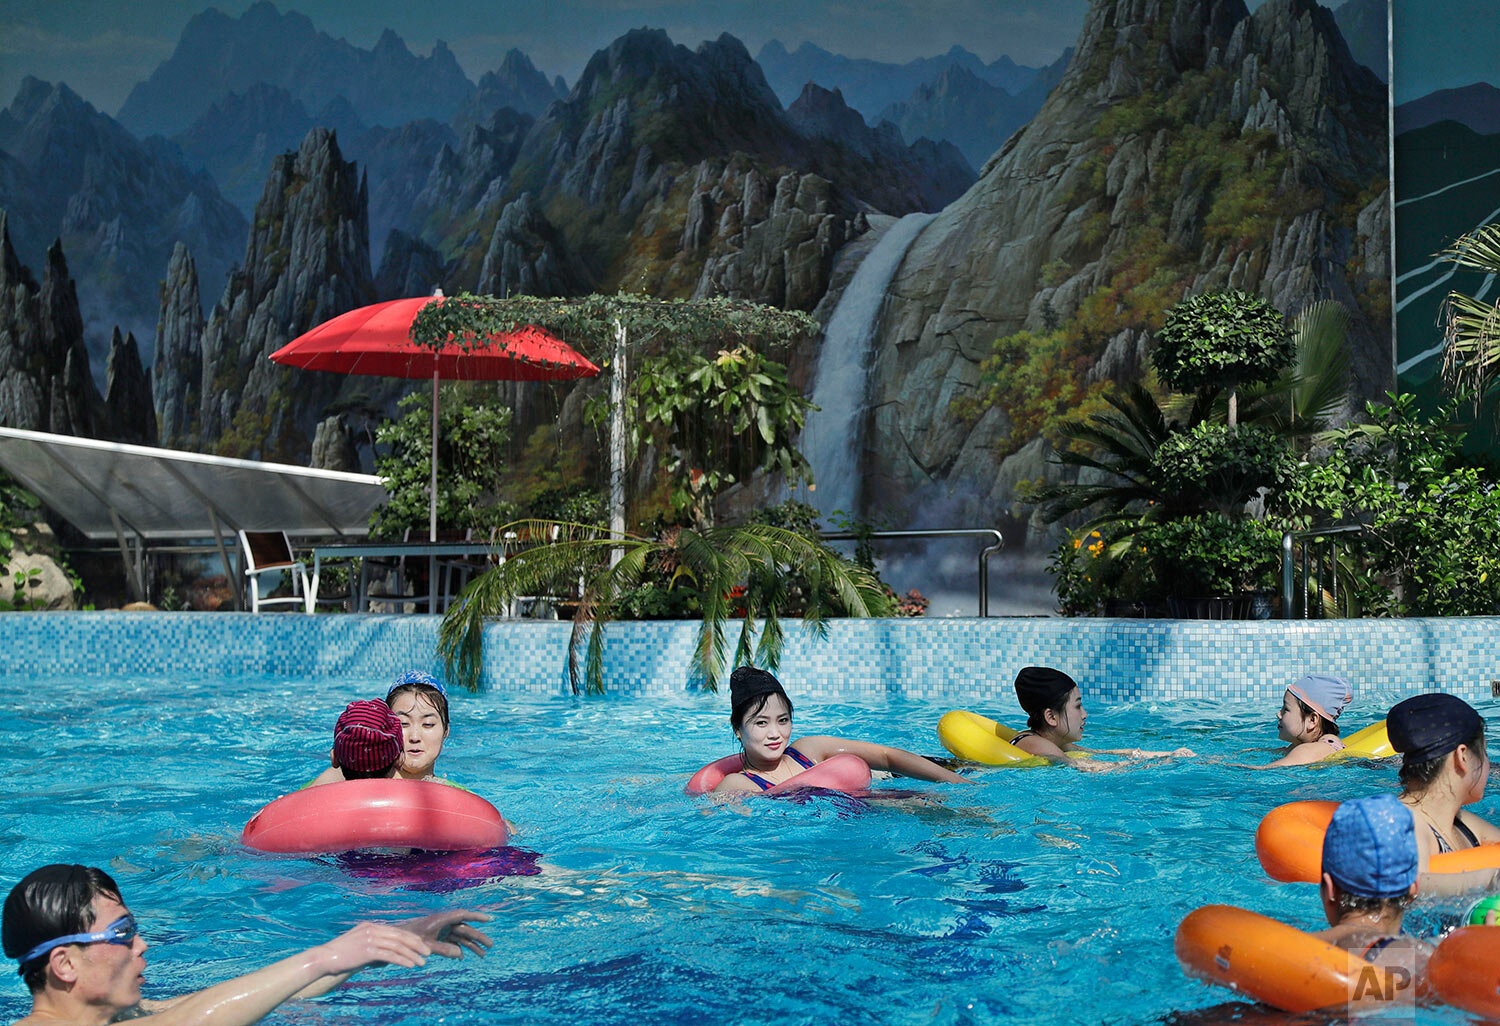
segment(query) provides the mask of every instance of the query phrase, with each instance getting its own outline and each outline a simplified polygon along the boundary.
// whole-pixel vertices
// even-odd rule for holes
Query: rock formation
[[[361,468],[355,435],[342,416],[332,415],[317,423],[312,445],[310,466],[321,469],[352,472],[359,472]]]
[[[564,296],[583,291],[585,278],[568,252],[561,235],[538,209],[530,193],[522,193],[519,197],[506,205],[497,221],[481,268],[476,292],[504,296],[515,295]]]
[[[683,240],[684,251],[703,250],[707,255],[693,296],[700,298],[727,295],[790,309],[811,310],[827,290],[834,257],[852,233],[852,219],[836,207],[830,181],[814,174],[786,173],[772,185],[754,168],[727,167],[714,178],[707,163],[700,165]]]
[[[907,146],[894,128],[871,130],[835,96],[818,94],[792,112],[784,111],[740,42],[727,34],[690,52],[658,30],[632,30],[593,56],[569,96],[550,105],[526,133],[505,179],[494,178],[478,201],[481,224],[505,223],[505,208],[526,193],[579,266],[582,287],[609,291],[622,285],[668,296],[734,290],[742,282],[758,296],[786,295],[785,273],[758,268],[729,269],[725,258],[750,246],[746,259],[759,265],[793,251],[799,280],[811,255],[820,267],[809,288],[825,285],[828,253],[840,243],[831,223],[808,234],[802,220],[780,218],[758,230],[759,242],[744,236],[745,225],[719,224],[727,208],[737,205],[744,174],[753,164],[768,187],[765,202],[785,174],[814,175],[829,184],[817,215],[849,220],[864,206],[903,212],[937,207],[961,191],[973,175],[952,146]],[[439,248],[459,255],[458,283],[479,283],[496,236],[474,239],[473,205],[455,203]],[[544,281],[550,269],[533,266],[530,277]],[[783,205],[794,203],[798,189],[793,183]],[[773,240],[769,237],[785,226],[793,235]],[[806,192],[807,214],[819,202]],[[818,296],[798,299],[809,308]],[[705,280],[705,261],[716,261]]]
[[[153,446],[157,444],[158,434],[150,379],[142,364],[134,335],[122,336],[117,326],[113,332],[106,367],[106,381],[105,404],[110,422],[106,429],[107,435],[117,441]]]
[[[1262,294],[1290,316],[1315,299],[1336,298],[1356,313],[1350,348],[1358,392],[1375,395],[1389,384],[1389,315],[1383,304],[1385,171],[1384,87],[1350,57],[1327,11],[1309,0],[1269,0],[1252,15],[1239,0],[1095,0],[1068,70],[1037,118],[1008,142],[969,191],[940,214],[915,241],[891,285],[876,345],[872,416],[865,490],[889,516],[910,516],[933,499],[948,498],[967,523],[988,525],[1013,510],[1015,482],[1055,473],[1035,436],[1048,418],[1068,415],[1072,401],[1056,400],[1094,367],[1116,381],[1134,376],[1164,309],[1184,294],[1228,284]],[[1012,360],[1033,368],[1031,392],[1006,383]]]
[[[419,239],[398,230],[393,230],[390,234],[375,280],[376,295],[380,301],[429,295],[437,288],[446,288],[449,271],[439,252]]]
[[[469,129],[486,121],[495,110],[507,108],[533,118],[537,117],[554,101],[566,95],[566,91],[548,80],[522,51],[513,48],[505,54],[498,69],[482,75],[474,93],[453,119],[453,128],[462,137]]]
[[[109,365],[109,399],[102,398],[90,372],[77,294],[59,242],[48,248],[40,285],[16,255],[8,229],[8,214],[0,209],[0,425],[110,440],[156,442],[150,390],[134,339],[114,328]]]
[[[157,324],[157,357],[152,368],[153,395],[160,445],[176,448],[195,448],[199,440],[198,419],[201,402],[202,374],[201,346],[206,322],[202,312],[196,266],[187,247],[179,242],[174,250],[160,292],[160,312]]]
[[[346,380],[342,375],[285,368],[266,358],[291,339],[333,316],[374,300],[374,285],[369,263],[366,186],[354,165],[343,159],[333,133],[314,128],[296,153],[276,158],[257,208],[243,268],[234,274],[210,316],[203,335],[199,427],[200,448],[225,454],[306,464],[317,423]],[[179,367],[161,372],[181,383],[188,369]]]

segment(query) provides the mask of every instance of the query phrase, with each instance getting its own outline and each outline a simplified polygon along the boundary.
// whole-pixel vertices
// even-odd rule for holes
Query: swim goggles
[[[387,697],[399,687],[410,685],[422,685],[436,689],[446,700],[447,694],[444,684],[431,675],[422,671],[414,670],[409,670],[402,673],[391,686],[388,690]]]
[[[127,914],[107,925],[103,931],[87,933],[70,934],[47,941],[34,947],[18,959],[20,966],[18,973],[23,972],[26,964],[60,946],[71,944],[109,943],[119,945],[130,945],[139,933],[136,922],[131,914]]]

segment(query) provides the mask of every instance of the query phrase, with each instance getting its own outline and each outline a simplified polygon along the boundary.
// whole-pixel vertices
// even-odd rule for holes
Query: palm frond
[[[1444,301],[1440,318],[1443,324],[1445,346],[1443,368],[1443,376],[1453,389],[1461,394],[1484,395],[1500,377],[1500,299],[1491,304],[1458,292],[1450,292]]]
[[[1490,224],[1461,236],[1445,249],[1437,254],[1439,258],[1449,260],[1460,268],[1482,272],[1500,274],[1500,224]]]
[[[1443,376],[1452,389],[1461,394],[1483,397],[1500,377],[1500,302],[1490,303],[1454,290],[1444,300],[1440,314],[1445,344]],[[1492,276],[1500,274],[1500,224],[1489,224],[1460,237],[1437,255],[1452,262],[1456,268],[1480,272]]]

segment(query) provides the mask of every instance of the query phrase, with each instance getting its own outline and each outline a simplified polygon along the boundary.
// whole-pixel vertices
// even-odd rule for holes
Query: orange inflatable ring
[[[1443,940],[1429,960],[1427,967],[1428,986],[1440,1000],[1468,1012],[1500,1020],[1500,928],[1489,926],[1472,926],[1458,929]]]
[[[1324,834],[1339,803],[1330,801],[1299,801],[1278,806],[1263,818],[1256,831],[1255,845],[1258,858],[1268,875],[1281,882],[1319,882],[1321,878],[1321,856]],[[1428,871],[1438,873],[1453,873],[1484,869],[1500,869],[1500,844],[1490,843],[1466,849],[1433,855],[1429,860]]]
[[[278,853],[315,853],[391,847],[446,851],[500,848],[509,842],[505,820],[491,803],[470,792],[441,783],[395,779],[360,779],[302,789],[270,802],[245,825],[240,843],[257,850]]]
[[[1325,1008],[1344,1007],[1363,982],[1376,994],[1394,994],[1401,984],[1395,974],[1305,932],[1250,911],[1223,905],[1210,905],[1191,912],[1179,926],[1174,943],[1175,955],[1189,975],[1236,990],[1287,1012],[1299,1013]],[[1373,972],[1376,978],[1360,980]]]
[[[867,790],[872,780],[870,767],[859,756],[846,752],[841,752],[764,791],[763,795],[775,795],[799,788],[818,788],[847,792]],[[684,791],[689,794],[701,794],[711,792],[728,775],[743,770],[743,755],[735,754],[718,760],[698,770],[689,781]]]

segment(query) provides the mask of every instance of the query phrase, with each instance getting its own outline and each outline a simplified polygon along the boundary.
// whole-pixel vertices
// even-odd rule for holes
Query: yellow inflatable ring
[[[1019,732],[974,712],[954,710],[943,715],[938,724],[937,731],[941,744],[952,754],[967,761],[997,766],[1035,767],[1049,765],[1048,760],[1024,751],[1009,742]],[[1087,757],[1087,753],[1071,753],[1078,758]]]
[[[1344,740],[1344,748],[1331,753],[1321,761],[1337,760],[1347,758],[1364,758],[1375,759],[1392,757],[1397,754],[1389,741],[1386,721],[1382,719],[1356,732]]]

